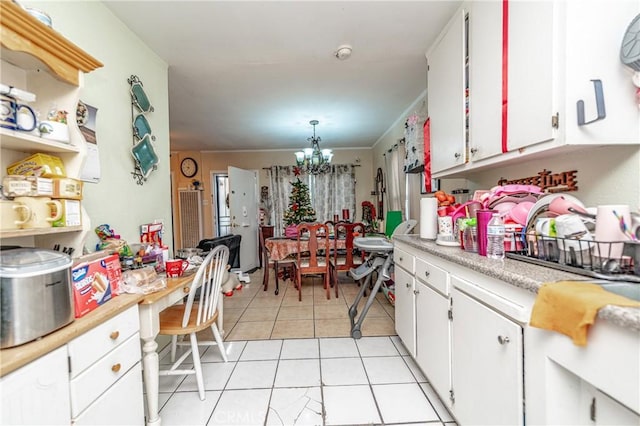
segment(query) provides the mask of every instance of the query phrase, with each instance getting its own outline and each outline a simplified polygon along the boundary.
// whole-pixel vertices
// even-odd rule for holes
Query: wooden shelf
[[[83,227],[81,226],[71,226],[69,227],[59,227],[43,228],[21,229],[6,231],[0,231],[0,239],[9,238],[24,237],[45,235],[66,233],[73,232],[82,231]]]
[[[10,129],[0,128],[0,146],[4,149],[10,149],[18,151],[34,153],[38,152],[61,153],[76,153],[80,151],[77,146],[52,140],[47,139],[24,132],[8,130]]]
[[[103,66],[101,62],[91,56],[72,43],[55,30],[47,26],[31,15],[13,1],[1,0],[0,5],[0,42],[3,48],[2,53],[2,59],[24,69],[39,69],[38,60],[48,67],[51,73],[63,81],[75,86],[79,86],[79,71],[87,73]],[[34,61],[35,57],[38,61]]]

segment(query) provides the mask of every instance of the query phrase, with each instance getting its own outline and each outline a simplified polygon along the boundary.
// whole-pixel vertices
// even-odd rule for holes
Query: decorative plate
[[[132,154],[137,163],[144,178],[147,178],[150,173],[158,163],[159,159],[155,151],[149,135],[147,134],[136,144],[131,149]]]
[[[142,83],[136,82],[131,85],[130,91],[132,96],[132,101],[141,112],[146,113],[154,110],[143,88]]]
[[[146,136],[151,134],[151,130],[150,125],[146,117],[142,114],[138,114],[135,118],[133,122],[133,127],[134,133],[137,138],[141,140]]]

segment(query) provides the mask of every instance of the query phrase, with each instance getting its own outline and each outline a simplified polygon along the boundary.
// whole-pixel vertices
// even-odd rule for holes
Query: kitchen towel
[[[531,326],[558,332],[566,335],[572,338],[574,344],[580,346],[586,346],[589,326],[593,324],[599,309],[606,305],[612,305],[630,307],[640,307],[640,303],[622,296],[604,290],[600,285],[583,282],[562,281],[543,284],[539,290],[532,310],[530,322]]]
[[[433,197],[425,197],[420,200],[420,239],[428,239],[435,240],[437,236],[437,230],[438,226],[437,221],[437,199]]]

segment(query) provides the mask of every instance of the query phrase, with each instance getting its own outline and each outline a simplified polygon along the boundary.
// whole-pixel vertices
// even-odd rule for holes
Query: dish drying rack
[[[640,283],[640,241],[622,241],[608,242],[589,240],[583,240],[523,234],[523,250],[505,252],[506,257],[568,272],[600,279],[615,281],[623,281]]]

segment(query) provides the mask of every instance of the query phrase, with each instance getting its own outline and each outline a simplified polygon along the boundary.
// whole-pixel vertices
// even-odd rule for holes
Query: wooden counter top
[[[60,329],[31,342],[11,348],[0,350],[0,378],[10,373],[61,346],[124,311],[134,305],[141,303],[152,303],[169,293],[179,286],[185,286],[185,294],[188,293],[188,285],[193,278],[192,274],[177,278],[167,278],[167,288],[157,292],[146,295],[140,294],[122,294],[113,298],[91,312]]]

